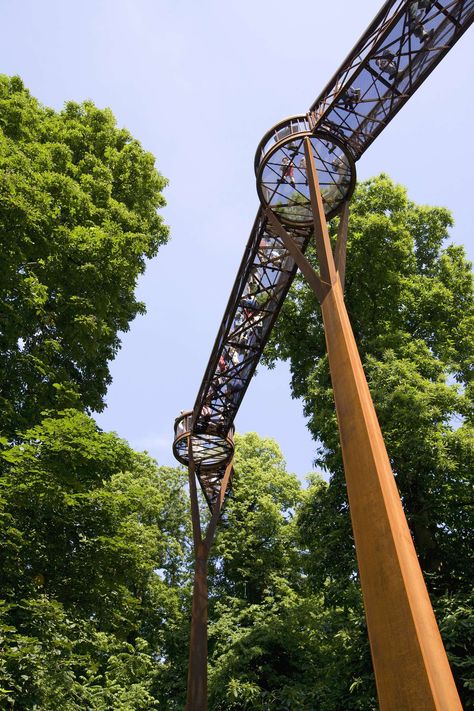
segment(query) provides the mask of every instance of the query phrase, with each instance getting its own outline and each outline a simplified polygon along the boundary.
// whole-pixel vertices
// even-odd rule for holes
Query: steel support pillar
[[[347,212],[343,213],[340,232],[334,258],[329,238],[317,173],[314,164],[310,142],[306,139],[305,151],[314,220],[314,230],[320,273],[316,273],[271,211],[267,211],[270,222],[294,257],[303,273],[308,275],[321,306],[345,472],[350,510],[380,709],[385,711],[463,711],[434,615],[400,499],[344,302],[340,273],[344,270]]]
[[[195,561],[191,626],[188,670],[186,711],[207,711],[207,667],[208,645],[207,629],[208,611],[208,586],[207,571],[209,554],[215,535],[218,522],[223,506],[226,492],[233,469],[232,460],[227,465],[221,484],[219,496],[214,505],[211,518],[204,539],[202,536],[196,480],[196,469],[192,454],[191,436],[188,443],[189,465],[189,482],[193,535],[194,555]]]
[[[201,545],[195,553],[195,563],[192,608],[192,612],[189,657],[186,711],[206,711],[207,707],[207,625],[208,603],[207,570],[208,556]]]

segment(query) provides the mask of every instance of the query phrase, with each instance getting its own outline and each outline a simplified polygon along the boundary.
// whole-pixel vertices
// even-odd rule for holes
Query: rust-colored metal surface
[[[204,553],[202,543],[195,552],[195,563],[192,606],[192,614],[189,653],[186,711],[207,711],[207,628],[208,606],[207,563],[207,557]]]
[[[342,141],[326,130],[315,130],[298,133],[285,133],[295,128],[291,122],[285,121],[282,128],[276,134],[277,142],[267,150],[259,162],[257,172],[257,190],[262,205],[271,207],[277,214],[280,221],[291,226],[311,226],[313,222],[304,148],[305,143],[308,138],[313,158],[317,163],[321,190],[326,218],[330,219],[340,211],[342,204],[350,198],[354,189],[356,173],[354,160],[351,153],[344,145]]]
[[[189,432],[188,437],[188,467],[194,551],[194,575],[189,655],[186,711],[207,711],[207,654],[208,646],[207,629],[208,607],[208,585],[207,578],[208,558],[215,535],[218,522],[233,473],[232,458],[228,463],[221,481],[218,495],[213,505],[211,520],[203,537],[202,532],[196,481],[197,475],[196,465],[193,454],[193,438]]]
[[[321,289],[314,289],[321,304],[332,384],[335,400],[354,537],[380,707],[384,711],[462,711],[461,705],[428,595],[394,478],[346,309],[340,277],[331,247],[317,175],[311,156],[311,147],[307,142],[308,170],[314,216],[314,231],[320,274],[313,274],[329,286],[320,297]],[[306,270],[305,257],[294,256]],[[341,246],[338,251],[340,267],[343,263]],[[340,232],[338,243],[343,244],[346,237]],[[343,219],[342,230],[347,229],[347,219]]]
[[[372,23],[311,107],[315,124],[335,132],[349,147],[356,161],[392,119],[472,23],[474,10],[473,0],[462,1],[454,0],[432,1],[390,0],[385,3]]]
[[[225,435],[211,423],[206,424],[205,431],[192,431],[193,415],[192,411],[183,412],[175,419],[174,432],[173,453],[180,463],[193,468],[209,507],[213,510],[214,504],[218,500],[221,489],[221,482],[228,462],[232,459],[234,450],[234,427],[232,423]]]
[[[396,486],[343,301],[341,285],[338,280],[322,303],[323,318],[341,441],[349,502],[379,702],[382,711],[461,711],[461,705],[443,646]]]

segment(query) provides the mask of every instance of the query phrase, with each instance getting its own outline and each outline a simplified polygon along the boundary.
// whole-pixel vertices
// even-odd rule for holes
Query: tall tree
[[[293,667],[289,664],[291,651],[275,628],[267,629],[271,618],[275,621],[274,607],[282,595],[286,600],[292,589],[291,581],[295,582],[300,578],[295,548],[295,529],[292,520],[292,513],[300,497],[300,487],[295,477],[287,473],[281,453],[275,442],[250,434],[236,438],[235,472],[232,496],[226,506],[225,518],[219,529],[210,564],[210,656],[211,660],[210,681],[211,709],[259,708],[264,694],[288,683]]]
[[[275,575],[279,574],[287,581],[294,571],[296,581],[299,575],[292,520],[294,511],[300,499],[300,484],[295,476],[287,472],[281,451],[274,440],[260,438],[255,432],[236,437],[235,474],[232,489],[232,495],[225,509],[224,523],[219,530],[215,545],[210,580],[211,585],[218,585],[221,593],[224,589],[229,595],[245,599],[250,603],[258,603],[264,598]]]
[[[360,184],[352,200],[347,261],[346,302],[419,559],[439,616],[441,629],[466,704],[472,671],[468,667],[466,648],[466,625],[472,606],[468,599],[470,584],[468,577],[472,511],[468,506],[468,483],[472,480],[474,443],[472,434],[474,338],[472,273],[461,246],[443,246],[452,219],[447,209],[415,205],[407,196],[405,189],[383,175]],[[325,592],[327,605],[343,605],[350,601],[351,609],[357,609],[358,586],[339,442],[321,316],[315,299],[303,280],[298,277],[280,316],[267,351],[267,363],[280,358],[291,361],[293,395],[302,397],[311,432],[318,444],[317,463],[331,475],[329,487],[317,486],[307,499],[299,517],[302,540],[309,550],[308,571],[314,587]],[[462,610],[454,624],[452,609]]]
[[[154,160],[126,130],[117,128],[112,113],[87,102],[81,105],[69,102],[61,113],[42,107],[24,87],[20,79],[0,76],[0,436],[0,523],[2,586],[0,609],[0,704],[2,708],[122,709],[179,708],[184,691],[184,645],[188,599],[188,531],[181,471],[159,467],[147,457],[134,452],[115,435],[102,433],[83,410],[100,410],[110,377],[109,364],[120,346],[119,334],[144,307],[134,296],[137,277],[168,236],[157,209],[165,204],[161,192],[167,182],[154,168]]]
[[[159,701],[167,708],[179,708],[179,698],[184,694],[186,622],[189,594],[187,497],[183,493],[183,471],[157,465],[146,455],[134,453],[117,435],[101,432],[89,417],[72,409],[50,418],[21,435],[17,444],[5,446],[1,454],[3,474],[0,483],[0,519],[2,590],[4,599],[0,607],[0,636],[3,644],[0,671],[0,704],[1,708],[82,709],[154,709]]]
[[[120,348],[119,331],[126,331],[135,315],[144,311],[144,305],[135,299],[134,292],[138,275],[144,271],[145,258],[151,258],[167,239],[167,230],[156,210],[165,204],[161,192],[167,181],[155,170],[153,157],[124,129],[118,129],[110,109],[98,110],[90,100],[81,104],[68,102],[60,113],[40,105],[24,87],[19,77],[0,76],[0,311],[0,431],[9,436],[39,421],[42,410],[76,406],[101,411],[106,387],[110,383],[109,362]]]

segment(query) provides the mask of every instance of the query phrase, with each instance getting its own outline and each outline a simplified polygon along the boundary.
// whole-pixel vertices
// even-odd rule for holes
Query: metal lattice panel
[[[349,199],[355,185],[355,166],[352,156],[337,138],[325,131],[290,134],[282,139],[276,141],[274,145],[261,152],[262,156],[258,166],[257,177],[257,189],[262,205],[270,207],[286,225],[311,227],[313,220],[304,147],[305,137],[309,138],[312,150],[312,156],[318,171],[322,198],[327,219],[337,214],[345,201]]]
[[[431,0],[421,0],[417,2],[399,2],[387,2],[377,17],[378,22],[368,30],[310,109],[315,123],[333,132],[346,143],[357,160],[470,25],[474,18],[474,0],[435,2]]]

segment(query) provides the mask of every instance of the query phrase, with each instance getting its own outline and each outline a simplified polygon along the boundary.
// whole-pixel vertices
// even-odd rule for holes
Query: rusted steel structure
[[[291,116],[270,129],[261,140],[255,156],[257,191],[261,202],[193,410],[176,418],[173,450],[178,460],[189,467],[196,557],[197,578],[202,578],[217,520],[232,482],[233,422],[298,266],[309,281],[324,311],[334,299],[334,283],[343,284],[348,202],[356,181],[355,163],[474,20],[474,0],[388,0],[306,115]],[[374,538],[360,534],[354,518],[360,502],[353,495],[350,503],[380,704],[383,709],[400,708],[395,686],[389,683],[390,665],[397,665],[405,653],[402,624],[422,635],[409,640],[412,649],[401,666],[418,668],[405,690],[404,709],[456,709],[455,692],[434,621],[415,554],[400,551],[397,539],[408,531],[399,499],[387,483],[391,505],[383,512],[376,503],[373,528],[392,536],[393,547],[381,560],[371,559]],[[335,382],[355,378],[354,392],[360,391],[363,374],[352,349],[340,334],[330,345],[328,334],[337,327],[345,331],[340,302],[325,319],[329,355],[336,363],[344,347],[351,356],[342,368],[332,372],[345,466],[348,475],[351,444],[347,437],[347,406],[343,405]],[[202,604],[193,608],[187,711],[207,709],[205,686],[204,642],[207,601],[202,582],[194,592]],[[392,620],[398,642],[387,641],[388,655],[381,652],[385,628],[369,570],[377,563],[394,582],[387,599],[396,606],[400,590],[408,596],[407,616]],[[374,434],[379,424],[370,434],[359,432],[358,448],[367,446],[378,464],[374,465],[373,494],[387,474],[383,442]],[[341,229],[333,262],[337,264],[337,279],[327,251],[324,260],[321,239],[322,222],[341,212]],[[200,529],[196,528],[197,504],[196,477],[212,512],[213,528],[203,549]],[[351,400],[352,418],[376,418],[366,389],[363,409],[356,398]],[[303,256],[311,237],[315,236],[321,273],[316,275]],[[414,595],[423,597],[421,618],[413,609]],[[405,574],[413,576],[412,593],[407,593]],[[433,683],[432,674],[442,674],[441,686]],[[437,648],[433,667],[429,644]],[[443,697],[442,687],[451,689]],[[342,289],[336,300],[343,300]]]
[[[295,205],[289,204],[288,210],[299,211],[297,200],[308,200],[303,172],[298,166],[303,156],[294,152],[285,140],[290,135],[301,135],[318,131],[334,144],[341,144],[353,163],[358,159],[471,24],[474,18],[474,0],[445,0],[414,3],[406,0],[388,0],[377,16],[307,113],[281,122],[268,131],[260,142],[255,158],[258,192],[263,205],[257,213],[243,257],[192,412],[189,431],[201,441],[200,455],[196,460],[199,479],[210,507],[216,499],[226,463],[224,457],[214,468],[216,479],[201,481],[200,469],[212,461],[216,450],[221,450],[259,360],[262,351],[296,271],[295,262],[280,239],[268,225],[263,206],[268,204],[268,189],[274,187],[268,177],[269,170],[275,170],[274,181],[278,182],[278,167],[271,165],[286,157],[294,165]],[[311,237],[312,221],[307,210],[302,220],[291,223],[290,233],[303,250]],[[336,169],[327,161],[324,181],[317,165],[323,190],[336,184]],[[274,206],[291,183],[280,177],[280,182],[270,202]],[[187,447],[175,442],[174,451],[179,461],[187,465]],[[325,205],[327,218],[336,213],[338,204]],[[264,171],[268,184],[261,179]]]

